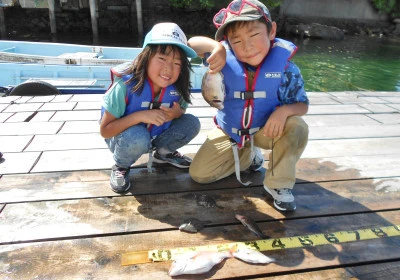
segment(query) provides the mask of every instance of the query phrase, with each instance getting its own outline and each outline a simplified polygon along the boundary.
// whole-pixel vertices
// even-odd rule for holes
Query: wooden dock
[[[248,264],[233,258],[224,261],[205,274],[173,278],[184,279],[398,279],[400,272],[400,236],[386,237],[379,229],[389,226],[400,232],[400,92],[310,92],[310,112],[304,117],[310,128],[309,143],[297,166],[297,180],[294,192],[298,209],[292,213],[282,213],[273,208],[271,198],[263,191],[262,182],[265,169],[257,173],[244,172],[242,178],[254,182],[250,187],[241,186],[233,176],[213,184],[201,185],[191,180],[187,172],[167,165],[156,165],[152,173],[147,172],[145,155],[131,170],[132,191],[124,196],[115,194],[109,187],[110,168],[113,164],[112,157],[99,133],[98,122],[102,95],[67,95],[32,97],[0,97],[0,150],[4,155],[0,163],[0,279],[170,279],[167,273],[172,261],[121,266],[121,258],[126,253],[147,250],[222,244],[234,242],[251,242],[259,239],[233,217],[237,213],[251,217],[270,238],[325,236],[338,231],[356,233],[364,229],[371,229],[379,238],[312,246],[264,251],[265,254],[276,259],[275,263],[264,265]],[[180,152],[193,156],[205,138],[206,133],[213,125],[211,118],[215,112],[202,99],[200,94],[194,94],[193,106],[187,110],[201,118],[202,132]],[[179,231],[178,226],[190,216],[207,222],[205,228],[194,234]],[[199,195],[209,195],[220,207],[208,208],[198,204],[195,198]],[[268,160],[268,151],[263,154]]]

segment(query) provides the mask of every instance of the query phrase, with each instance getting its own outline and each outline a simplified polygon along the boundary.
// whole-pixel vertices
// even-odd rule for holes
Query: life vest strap
[[[237,134],[239,136],[251,135],[255,133],[260,130],[260,127],[254,127],[256,128],[242,129],[232,128],[232,133]]]
[[[244,100],[252,99],[257,98],[266,98],[266,91],[234,91],[234,98],[238,98]]]

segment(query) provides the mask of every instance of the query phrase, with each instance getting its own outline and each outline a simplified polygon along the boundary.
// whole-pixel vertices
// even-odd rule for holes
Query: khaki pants
[[[308,138],[308,126],[300,116],[292,116],[287,119],[283,133],[281,137],[273,139],[263,135],[261,130],[256,133],[254,137],[254,146],[269,150],[272,150],[272,142],[274,142],[273,155],[273,163],[272,161],[272,152],[269,157],[268,169],[263,184],[270,188],[288,188],[292,189],[295,183],[296,176],[295,174],[296,168],[295,166],[307,144]],[[231,145],[229,138],[221,129],[216,128],[209,133],[207,138],[195,156],[189,170],[190,175],[192,179],[199,183],[211,183],[231,175],[235,172],[234,158]],[[243,148],[239,150],[240,168],[243,172],[251,165],[251,145],[248,141]],[[271,173],[273,167],[273,175]]]

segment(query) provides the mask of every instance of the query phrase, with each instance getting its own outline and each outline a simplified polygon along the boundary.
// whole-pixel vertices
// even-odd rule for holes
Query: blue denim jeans
[[[105,140],[110,150],[113,154],[114,161],[119,167],[128,168],[133,164],[144,154],[153,149],[157,150],[161,149],[165,151],[173,152],[190,142],[200,131],[200,123],[198,118],[190,114],[184,114],[179,118],[173,120],[170,127],[154,139],[150,139],[150,134],[146,127],[142,125],[138,125],[132,126],[114,137],[106,139]]]

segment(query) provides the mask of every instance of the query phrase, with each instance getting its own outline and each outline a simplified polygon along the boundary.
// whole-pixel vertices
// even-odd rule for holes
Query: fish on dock
[[[197,199],[196,200],[197,205],[202,206],[206,208],[220,208],[222,209],[223,207],[218,205],[216,201],[211,197],[209,195],[203,194],[196,194],[193,196]]]
[[[238,220],[245,226],[254,234],[259,237],[263,239],[266,239],[270,237],[266,235],[265,235],[254,221],[250,218],[243,215],[237,214],[236,213],[235,218]]]
[[[185,220],[184,221],[179,227],[179,230],[182,231],[192,233],[196,233],[201,230],[203,229],[205,224],[210,223],[210,221],[202,221],[198,219],[194,218],[189,218]]]
[[[233,246],[235,247],[231,250],[232,255],[236,258],[248,263],[257,264],[265,264],[273,262],[275,262],[275,259],[271,258],[256,250],[248,248],[237,248],[237,246]]]
[[[220,263],[225,259],[233,257],[230,251],[224,251],[220,252],[214,251],[193,251],[184,254],[176,258],[173,262],[169,270],[169,276],[175,276],[185,274],[200,274],[205,273],[209,271],[216,265]]]
[[[210,106],[219,109],[217,110],[222,110],[224,107],[224,100],[226,92],[225,93],[224,77],[221,72],[214,73],[210,74],[208,70],[204,75],[202,81],[201,89],[202,95],[204,99]]]

